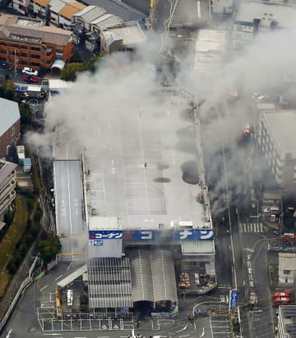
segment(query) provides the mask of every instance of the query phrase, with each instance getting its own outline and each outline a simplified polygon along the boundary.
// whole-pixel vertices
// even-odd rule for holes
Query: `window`
[[[283,270],[283,272],[285,275],[289,275],[291,272],[291,270]]]

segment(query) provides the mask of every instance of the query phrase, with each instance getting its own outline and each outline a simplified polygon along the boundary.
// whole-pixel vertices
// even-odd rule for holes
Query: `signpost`
[[[230,289],[229,305],[229,310],[235,309],[237,307],[238,303],[239,295],[237,290],[236,289],[232,289],[231,291]]]

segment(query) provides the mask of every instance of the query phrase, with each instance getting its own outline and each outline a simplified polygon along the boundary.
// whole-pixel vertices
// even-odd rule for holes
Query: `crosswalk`
[[[227,315],[216,315],[211,317],[211,323],[212,337],[217,338],[231,338],[233,335],[230,324],[229,319]]]
[[[241,223],[239,224],[240,232],[245,233],[261,233],[265,232],[265,227],[264,229],[263,223],[259,222],[260,223]]]

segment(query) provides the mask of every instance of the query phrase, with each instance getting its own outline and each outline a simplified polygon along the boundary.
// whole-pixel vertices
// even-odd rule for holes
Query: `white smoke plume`
[[[138,52],[138,57],[132,59],[127,55],[122,53],[106,56],[94,75],[84,74],[80,76],[74,86],[61,96],[51,100],[46,107],[46,128],[45,135],[30,135],[29,140],[34,143],[58,142],[76,149],[86,149],[91,158],[99,158],[108,154],[108,149],[117,149],[121,142],[123,135],[118,135],[112,126],[115,121],[129,124],[131,135],[125,135],[126,139],[132,136],[137,127],[138,119],[141,114],[152,114],[159,110],[160,102],[155,93],[160,91],[160,85],[156,80],[155,65],[160,59],[161,38],[153,36],[148,39],[148,43]],[[245,179],[242,172],[244,157],[236,142],[243,128],[253,117],[254,113],[249,105],[248,97],[254,92],[263,92],[273,90],[281,85],[285,76],[296,77],[296,33],[287,31],[278,31],[260,35],[240,55],[232,55],[219,70],[205,81],[200,81],[198,74],[192,68],[192,62],[188,61],[194,54],[193,50],[188,50],[188,57],[181,60],[181,70],[175,84],[190,91],[199,100],[206,100],[201,112],[205,125],[203,139],[212,161],[211,167],[212,175],[218,177],[218,183],[215,191],[219,199],[223,183],[220,170],[215,163],[215,155],[223,143],[226,148],[231,148],[231,156],[228,162],[229,174],[229,184],[234,187],[239,184]],[[157,129],[159,133],[167,133],[167,147],[178,147],[170,136],[177,131],[173,118],[170,125],[167,120],[163,121],[159,116],[151,119],[142,128],[146,131]],[[211,114],[210,108],[217,105],[226,100],[227,94],[231,88],[239,89],[242,95],[238,102],[221,115],[219,109]],[[188,147],[190,153],[192,148],[186,143],[184,147]],[[187,109],[185,105],[180,110]]]

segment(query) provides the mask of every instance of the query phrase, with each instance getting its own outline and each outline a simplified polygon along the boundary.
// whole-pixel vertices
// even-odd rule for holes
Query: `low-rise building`
[[[264,157],[267,165],[269,167],[277,185],[283,189],[285,193],[296,193],[296,161],[295,138],[295,132],[294,128],[296,121],[296,111],[292,110],[284,110],[275,108],[274,110],[260,111],[258,121],[255,130],[255,138],[258,149]]]
[[[234,49],[240,49],[253,40],[255,35],[260,32],[265,32],[279,28],[282,29],[290,29],[296,27],[296,7],[289,5],[288,1],[284,3],[279,1],[277,2],[267,2],[251,1],[249,2],[242,2],[239,7],[233,27],[232,36],[233,45]]]
[[[134,50],[141,46],[146,41],[146,36],[139,24],[132,24],[134,25],[124,26],[125,27],[112,28],[101,33],[101,49],[109,52],[121,50]]]
[[[0,160],[0,217],[2,217],[5,212],[10,206],[14,200],[16,195],[15,191],[16,185],[16,169],[17,165],[16,164]]]
[[[232,0],[212,0],[211,3],[211,10],[213,15],[221,16],[221,15],[225,16],[226,15],[231,15],[233,12],[234,5],[234,1]]]
[[[282,286],[293,286],[294,284],[295,279],[296,275],[296,253],[280,252],[278,258],[279,256],[279,265],[278,269],[279,279],[279,284]]]
[[[279,307],[278,316],[278,333],[277,337],[280,338],[294,338],[296,335],[296,305],[283,305]]]
[[[37,69],[43,68],[48,69],[52,66],[57,59],[66,62],[70,59],[73,53],[74,46],[71,32],[55,27],[49,26],[45,26],[44,23],[38,20],[18,17],[13,15],[1,14],[0,17],[0,60],[8,62],[18,69],[28,66]]]
[[[29,13],[34,15],[40,18],[44,18],[48,15],[51,23],[59,27],[67,29],[71,28],[72,19],[73,15],[81,10],[86,7],[84,4],[75,0],[68,1],[66,0],[13,0],[13,8],[22,14],[25,15]]]
[[[11,145],[15,145],[18,143],[20,136],[20,117],[19,108],[17,103],[13,101],[1,98],[0,99],[0,157],[6,157],[8,148]]]

